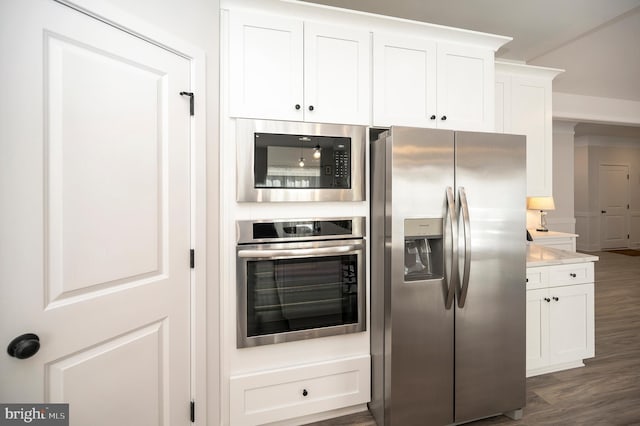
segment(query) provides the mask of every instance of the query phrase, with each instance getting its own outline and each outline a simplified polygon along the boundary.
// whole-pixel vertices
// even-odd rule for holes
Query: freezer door
[[[453,132],[392,126],[388,176],[389,192],[387,222],[390,226],[390,280],[386,285],[390,286],[389,326],[390,350],[390,396],[391,400],[390,421],[385,424],[398,425],[424,425],[427,420],[433,424],[450,424],[453,420],[453,307],[446,309],[447,288],[444,276],[450,263],[445,264],[442,253],[451,252],[452,240],[449,221],[445,220],[447,208],[446,190],[454,185],[454,145]],[[422,262],[431,264],[433,274],[420,279],[410,273],[414,265],[411,257],[420,254],[420,238],[414,239],[418,235],[435,235],[434,217],[444,235],[440,245],[437,238],[430,240],[431,260]]]
[[[456,189],[459,219],[459,264],[460,276],[455,316],[455,423],[463,422],[522,408],[525,404],[525,294],[526,242],[522,232],[526,227],[526,142],[524,136],[465,132],[455,132],[456,158]]]

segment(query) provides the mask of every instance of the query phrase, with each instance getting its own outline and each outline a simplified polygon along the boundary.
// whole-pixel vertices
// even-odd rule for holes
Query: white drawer
[[[251,374],[232,376],[230,380],[231,425],[255,425],[278,421],[369,402],[370,398],[370,356],[361,356],[314,364],[274,370]]]
[[[558,286],[575,284],[590,283],[594,282],[594,269],[593,262],[584,262],[586,263],[581,263],[562,265],[552,267],[549,272],[550,276],[550,286]]]
[[[549,279],[549,275],[548,268],[537,268],[533,267],[531,268],[527,268],[526,275],[526,289],[533,289],[540,288],[548,286]]]

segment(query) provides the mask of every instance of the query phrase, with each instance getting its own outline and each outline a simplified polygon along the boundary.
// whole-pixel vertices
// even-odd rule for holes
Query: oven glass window
[[[351,140],[347,137],[336,137],[259,133],[255,133],[254,166],[255,188],[302,188],[324,189],[337,188],[342,189],[351,187]]]
[[[300,330],[357,323],[358,317],[357,255],[351,255],[271,260],[249,261],[247,265],[247,333],[249,337]]]

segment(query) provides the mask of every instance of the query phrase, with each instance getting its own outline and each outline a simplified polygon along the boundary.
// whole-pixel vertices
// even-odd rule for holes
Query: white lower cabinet
[[[527,311],[526,315],[527,349],[526,369],[528,377],[584,365],[582,359],[593,357],[595,353],[594,279],[593,262],[559,265],[527,268]]]
[[[230,380],[231,425],[256,425],[279,421],[370,402],[370,355],[363,355],[343,359],[253,373],[232,376]]]

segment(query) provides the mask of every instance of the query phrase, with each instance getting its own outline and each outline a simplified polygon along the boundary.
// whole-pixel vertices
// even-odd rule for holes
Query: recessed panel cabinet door
[[[190,241],[189,100],[178,93],[190,88],[190,61],[130,34],[53,1],[26,0],[0,3],[1,113],[0,117],[0,336],[3,348],[0,358],[0,401],[26,403],[51,402],[70,403],[70,425],[176,425],[188,423],[190,392]],[[7,353],[8,343],[25,332],[39,336],[40,351],[22,360]],[[33,336],[23,339],[22,345],[35,345]]]
[[[567,362],[594,356],[594,284],[590,284],[556,287],[549,290],[551,300],[550,315],[550,361],[555,362]]]
[[[304,114],[303,81],[303,21],[271,15],[254,14],[237,10],[231,10],[229,19],[230,37],[229,53],[230,115],[234,117],[261,118],[298,121],[303,120]]]
[[[395,35],[375,33],[374,37],[373,86],[373,123],[377,126],[387,126],[396,125],[420,127],[436,127],[437,122],[436,97],[436,43],[430,40],[409,38]]]
[[[305,62],[305,121],[314,122],[360,124],[370,124],[370,32],[309,22],[305,22],[305,46],[304,50]]]
[[[526,367],[528,371],[537,368],[548,365],[549,351],[549,303],[545,300],[549,298],[547,289],[529,290],[526,291],[527,298],[526,319]]]
[[[495,73],[493,51],[486,49],[475,48],[471,46],[438,43],[437,72],[437,112],[438,127],[459,130],[493,131],[495,126],[494,116],[495,110]]]

